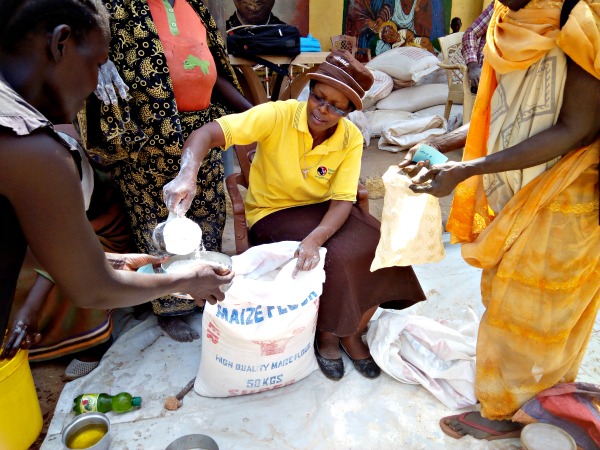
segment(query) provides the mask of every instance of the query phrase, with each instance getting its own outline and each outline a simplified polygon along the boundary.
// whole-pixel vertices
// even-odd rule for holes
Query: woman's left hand
[[[129,254],[107,254],[107,258],[109,262],[114,269],[130,271],[134,271],[148,264],[154,264],[152,265],[160,264],[168,260],[168,256],[162,256],[160,257],[147,254],[139,254],[135,253]]]
[[[450,161],[445,163],[432,166],[427,170],[422,171],[416,176],[412,180],[414,184],[409,187],[413,192],[430,194],[437,197],[444,197],[450,195],[458,184],[468,178],[464,163]]]
[[[296,258],[298,258],[296,265],[292,274],[292,278],[295,278],[299,271],[309,271],[315,268],[318,264],[320,260],[319,250],[320,246],[310,243],[311,242],[302,241],[296,250],[294,256]]]
[[[13,328],[8,334],[0,354],[0,360],[7,359],[11,359],[15,356],[19,349],[27,349],[41,341],[42,337],[38,330],[36,325],[37,321],[36,318],[26,317],[18,318],[15,321]]]

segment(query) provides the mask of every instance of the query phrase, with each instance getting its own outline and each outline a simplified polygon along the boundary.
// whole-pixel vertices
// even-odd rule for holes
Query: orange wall
[[[331,47],[330,37],[341,34],[343,26],[343,14],[344,0],[310,0],[309,9],[309,31],[311,35],[319,40],[323,51],[329,51]]]

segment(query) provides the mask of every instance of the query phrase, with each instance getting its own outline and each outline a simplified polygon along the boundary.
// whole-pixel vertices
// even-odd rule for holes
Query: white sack
[[[370,270],[374,271],[381,268],[396,266],[404,266],[437,262],[445,258],[445,251],[442,239],[442,223],[441,210],[438,198],[428,194],[414,193],[409,187],[411,180],[397,165],[392,165],[382,177],[385,189],[384,201],[381,224],[381,235]]]
[[[384,72],[393,78],[402,81],[417,81],[424,76],[438,69],[438,61],[437,57],[426,50],[412,46],[410,47],[399,47],[393,48],[377,56],[367,63],[366,67]]]
[[[373,86],[366,92],[362,100],[363,104],[363,111],[374,107],[378,101],[388,96],[392,92],[394,84],[393,79],[386,73],[378,70],[370,69],[374,78]]]
[[[347,119],[351,121],[360,131],[363,137],[363,142],[365,146],[369,146],[371,137],[370,124],[367,117],[363,111],[357,110],[351,112],[347,115]]]
[[[307,101],[309,97],[310,89],[310,83],[306,83],[306,84],[302,90],[298,95],[297,100],[300,101]]]
[[[475,356],[478,321],[474,311],[470,309],[466,313],[464,319],[459,322],[440,322],[424,316],[408,315],[392,311],[384,311],[377,320],[372,320],[367,335],[367,340],[371,354],[379,367],[389,375],[399,381],[411,384],[420,384],[451,410],[473,406],[477,401],[474,390],[475,376]]]
[[[293,257],[299,242],[285,241],[252,247],[242,254],[232,257],[235,276],[232,286],[225,294],[225,300],[214,305],[205,304],[202,325],[202,345],[200,365],[194,388],[199,395],[210,397],[224,397],[262,392],[291,384],[309,375],[318,367],[313,349],[319,300],[325,278],[324,265],[326,249],[321,247],[319,265],[313,270],[299,272],[295,278],[290,277],[297,261]]]
[[[413,117],[413,113],[407,111],[395,110],[374,110],[370,111],[366,111],[365,114],[369,123],[371,137],[377,137],[381,136],[382,131],[388,128],[392,124],[400,120],[405,120]]]
[[[437,105],[445,105],[448,95],[448,88],[447,84],[432,84],[430,85],[423,85],[408,87],[391,92],[387,97],[377,102],[376,108],[383,110],[400,110],[413,112]]]
[[[445,69],[438,68],[434,71],[428,74],[420,79],[417,84],[419,85],[436,84],[448,84],[447,73]]]
[[[397,152],[408,149],[419,142],[423,141],[427,137],[434,135],[441,135],[447,133],[447,121],[441,116],[428,117],[414,117],[407,120],[403,120],[390,124],[387,129],[382,131],[378,144],[378,149],[393,152]]]

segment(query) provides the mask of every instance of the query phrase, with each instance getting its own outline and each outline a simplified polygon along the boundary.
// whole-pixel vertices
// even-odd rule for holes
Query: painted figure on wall
[[[308,35],[309,3],[310,0],[222,0],[224,15],[227,19],[226,24],[226,29],[230,29],[242,25],[253,25],[280,24],[285,23],[298,27],[302,36]]]
[[[272,13],[272,10],[276,0],[234,0],[234,4],[236,8],[235,12],[230,16],[226,22],[226,29],[229,30],[236,27],[244,25],[257,25],[280,24],[285,23]]]
[[[444,9],[442,0],[349,0],[346,28],[346,34],[357,36],[357,47],[362,48],[371,48],[373,54],[379,54],[382,50],[392,48],[389,42],[380,43],[382,27],[393,23],[398,31],[407,30],[414,34],[416,42],[423,41],[423,47],[433,52],[432,41],[445,34],[444,17]]]

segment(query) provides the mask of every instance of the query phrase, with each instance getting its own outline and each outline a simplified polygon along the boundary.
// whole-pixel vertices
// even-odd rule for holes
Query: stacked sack
[[[405,150],[429,135],[447,133],[448,125],[443,116],[448,93],[448,87],[445,71],[438,67],[439,59],[429,51],[416,47],[409,46],[393,48],[372,59],[366,65],[373,73],[375,80],[373,87],[366,93],[363,100],[364,108],[364,117],[350,119],[360,127],[364,136],[380,137],[378,148],[394,152]],[[459,106],[454,106],[450,116],[456,116],[463,108]]]

